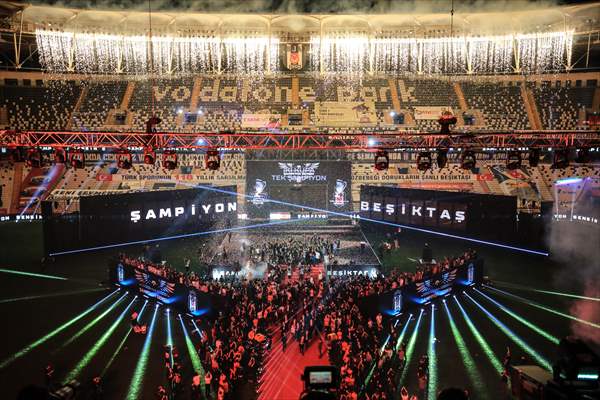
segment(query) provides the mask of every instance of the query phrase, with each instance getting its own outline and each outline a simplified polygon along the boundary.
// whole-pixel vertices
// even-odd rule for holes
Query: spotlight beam
[[[53,253],[49,255],[55,256],[80,253],[85,252],[107,249],[154,242],[185,238],[201,236],[213,234],[230,232],[242,230],[259,228],[264,227],[285,224],[295,222],[300,222],[297,220],[286,220],[280,221],[258,224],[255,224],[237,227],[200,232],[162,237],[160,238],[119,243],[115,244],[99,246]]]
[[[3,273],[13,274],[38,278],[48,279],[59,280],[68,280],[68,278],[63,277],[59,276],[43,274],[34,273],[22,271],[10,269],[0,268],[0,272]]]
[[[412,320],[413,316],[413,314],[410,314],[408,320],[406,321],[404,326],[399,337],[395,346],[395,351],[397,352],[400,347],[401,344],[407,330],[408,326]]]
[[[138,398],[141,387],[142,387],[149,356],[149,352],[159,306],[157,303],[154,312],[146,337],[134,374],[130,383],[129,391],[126,396],[126,400],[135,400]]]
[[[600,298],[594,297],[583,296],[570,293],[566,293],[553,291],[544,290],[531,288],[524,286],[516,284],[505,282],[498,281],[494,281],[494,285],[498,286],[514,289],[534,292],[559,296],[579,299],[600,302]]]
[[[137,299],[137,296],[135,296],[125,309],[122,312],[108,329],[93,346],[81,359],[77,365],[68,373],[64,381],[69,382],[78,377],[82,370],[90,363],[92,359],[112,335],[116,329],[122,321],[126,314],[133,304]]]
[[[467,293],[465,294],[480,310],[484,312],[489,319],[501,330],[514,342],[523,350],[529,354],[536,362],[549,371],[552,371],[552,367],[550,363],[542,356],[501,322],[492,314],[482,306],[474,299]]]
[[[200,376],[201,388],[203,394],[204,392],[205,383],[204,380],[204,374],[205,374],[200,358],[190,337],[187,329],[185,325],[181,316],[179,314],[179,318],[184,335],[186,345],[192,364],[195,373],[198,373]]]
[[[172,334],[171,325],[170,314],[170,310],[171,309],[167,308],[166,316],[167,324],[167,346],[169,346],[170,357],[170,361],[171,369],[173,366],[173,353],[172,349],[173,347]]]
[[[521,302],[542,310],[546,311],[565,318],[587,325],[596,328],[600,328],[600,324],[595,323],[575,317],[571,315],[558,311],[522,297],[499,289],[490,286],[484,285],[485,288],[495,291],[509,297],[515,298]]]
[[[437,363],[437,358],[435,344],[436,339],[435,334],[435,306],[433,303],[431,306],[431,315],[428,350],[429,370],[428,386],[427,390],[428,400],[435,400],[437,397],[437,386],[438,382]]]
[[[406,353],[405,358],[405,364],[401,375],[399,387],[401,387],[405,379],[410,361],[411,361],[414,351],[415,345],[417,338],[422,316],[424,311],[421,309],[419,316],[417,319],[414,329],[412,333],[408,344]]]
[[[451,238],[507,249],[537,255],[548,256],[549,253],[541,251],[522,248],[473,238],[445,233],[401,224],[394,223],[387,221],[377,220],[365,217],[360,217],[361,220],[395,227],[410,230]],[[270,203],[284,205],[297,208],[348,218],[355,218],[352,214],[323,209],[304,205],[300,205],[272,199],[263,200]],[[252,196],[222,189],[202,185],[192,184],[176,180],[175,182],[186,186],[205,189],[225,194],[240,196],[251,199]]]
[[[26,301],[30,300],[43,299],[55,297],[68,296],[82,294],[91,293],[105,290],[105,288],[93,288],[89,289],[86,289],[69,291],[49,294],[43,295],[37,295],[21,297],[16,298],[2,299],[0,300],[0,304],[16,302],[21,301]]]
[[[116,358],[120,351],[124,345],[127,339],[131,333],[133,329],[129,328],[123,338],[113,353],[111,357],[103,369],[99,377],[103,377],[106,373]],[[148,302],[148,300],[146,300],[139,313],[138,314],[138,320],[139,320],[145,309]]]
[[[470,380],[474,387],[477,393],[477,398],[489,398],[482,383],[483,381],[480,373],[475,364],[475,362],[469,351],[461,333],[457,326],[445,300],[443,303],[453,336]]]
[[[497,306],[503,311],[515,319],[531,329],[556,345],[560,344],[559,343],[559,339],[536,325],[528,321],[524,318],[515,313],[509,309],[505,306],[493,299],[482,292],[475,288],[475,291],[488,300],[493,303]]]
[[[454,299],[460,309],[464,319],[471,332],[488,358],[492,365],[497,371],[499,374],[503,372],[503,367],[501,362],[496,356],[485,339],[480,333],[464,309],[456,296],[453,296]]]
[[[95,318],[86,325],[72,336],[57,349],[52,353],[55,354],[73,342],[85,333],[104,318],[107,315],[128,295],[125,292],[121,297],[102,313]]]
[[[115,294],[119,290],[115,290],[81,313],[77,316],[58,327],[46,335],[24,347],[16,353],[7,358],[0,363],[0,371],[6,367],[35,348],[44,343],[81,319],[94,310],[104,302]]]

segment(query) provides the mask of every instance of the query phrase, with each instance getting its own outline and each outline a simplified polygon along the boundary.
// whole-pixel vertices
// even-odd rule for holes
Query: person
[[[92,399],[97,400],[103,399],[102,398],[103,390],[101,384],[101,376],[97,376],[92,379],[93,391],[92,395]]]
[[[319,350],[319,359],[321,359],[323,355],[324,343],[324,341],[322,335],[319,335],[318,352]]]
[[[192,381],[191,390],[192,396],[191,398],[195,400],[200,400],[201,396],[201,391],[200,387],[201,381],[201,377],[198,371],[194,371],[194,376],[193,374]]]
[[[431,263],[433,259],[432,249],[430,248],[428,243],[425,243],[425,245],[422,252],[422,259],[424,263]]]
[[[159,385],[157,389],[157,399],[160,400],[169,400],[167,392],[165,388],[161,385]]]
[[[437,400],[469,400],[469,396],[467,390],[451,387],[450,388],[446,388],[439,392],[438,397],[437,395]]]
[[[282,348],[283,352],[285,352],[287,343],[287,335],[285,331],[283,331],[282,334]]]
[[[304,355],[305,343],[305,335],[303,334],[301,334],[299,342],[300,352],[303,356]]]
[[[53,365],[50,363],[48,363],[44,370],[46,387],[50,390],[53,382],[53,378],[55,370],[54,369]]]
[[[205,395],[206,399],[210,399],[211,388],[212,378],[212,374],[209,368],[206,372],[204,379],[205,379]]]

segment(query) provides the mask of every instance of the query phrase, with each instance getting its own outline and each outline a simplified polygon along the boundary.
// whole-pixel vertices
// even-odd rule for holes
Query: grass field
[[[168,341],[168,318],[171,326],[172,340],[180,350],[184,364],[184,382],[190,382],[192,360],[187,351],[183,326],[173,313],[167,314],[162,306],[157,312],[146,358],[142,357],[145,338],[132,334],[124,340],[129,329],[127,311],[141,309],[144,302],[129,296],[116,303],[120,295],[115,295],[75,321],[67,324],[111,291],[98,285],[107,278],[107,259],[119,251],[135,254],[142,250],[139,246],[63,256],[42,270],[40,262],[43,252],[40,222],[0,223],[0,268],[64,278],[58,279],[1,272],[0,312],[3,316],[3,345],[0,351],[0,376],[3,388],[3,398],[12,399],[25,383],[42,384],[44,364],[53,362],[58,380],[67,376],[85,359],[89,359],[77,372],[76,377],[84,383],[106,369],[104,377],[105,398],[120,399],[135,389],[139,399],[152,399],[156,385],[165,381],[160,346]],[[514,360],[524,356],[528,362],[554,361],[556,354],[555,338],[561,338],[571,332],[571,324],[581,325],[562,316],[492,290],[483,289],[482,293],[471,291],[447,302],[448,309],[440,302],[434,311],[426,307],[416,333],[414,317],[407,329],[407,338],[413,338],[414,347],[404,382],[411,391],[416,389],[416,361],[421,354],[432,353],[437,362],[437,388],[453,385],[465,387],[483,399],[509,399],[493,360],[502,360],[507,344],[511,347]],[[579,304],[599,303],[530,290],[583,294],[583,283],[576,270],[583,267],[576,258],[565,264],[549,258],[482,246],[474,246],[485,262],[485,273],[504,290],[543,305],[547,309],[568,315],[575,302]],[[386,269],[414,270],[414,259],[419,259],[424,242],[428,242],[434,251],[434,258],[459,254],[471,245],[461,241],[405,232],[400,241],[400,247],[382,260]],[[162,253],[171,264],[181,266],[185,257],[196,252],[200,238],[161,243]],[[366,233],[375,249],[385,232],[378,231]],[[150,324],[155,314],[152,306],[143,313],[142,322]],[[132,382],[134,371],[145,366],[142,382]],[[589,316],[594,324],[600,323],[600,314]],[[187,329],[193,343],[198,336]],[[404,324],[408,316],[403,316],[400,321]]]

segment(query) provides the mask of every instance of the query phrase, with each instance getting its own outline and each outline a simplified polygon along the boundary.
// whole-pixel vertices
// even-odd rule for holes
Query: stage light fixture
[[[119,169],[130,169],[132,166],[132,156],[130,152],[127,150],[123,149],[118,151],[116,155],[117,165]]]
[[[437,152],[437,156],[436,161],[438,168],[443,169],[447,164],[448,159],[447,154],[447,150],[445,149],[438,149]]]
[[[84,167],[85,161],[85,157],[83,151],[76,149],[72,150],[69,154],[69,162],[71,166],[72,167],[76,169],[80,169]]]
[[[205,155],[205,167],[209,170],[214,171],[219,170],[220,166],[220,155],[218,150],[208,150]]]
[[[538,166],[540,158],[540,149],[538,148],[533,148],[531,149],[530,149],[528,158],[529,164],[530,167],[534,167],[534,168]]]
[[[177,168],[178,162],[177,154],[175,151],[171,150],[167,150],[163,152],[163,157],[162,164],[163,168],[164,168],[168,170],[173,170]]]
[[[421,152],[418,154],[417,161],[417,169],[420,171],[426,171],[431,168],[432,164],[431,152]]]
[[[66,160],[66,155],[63,149],[56,149],[53,156],[55,165],[56,164],[64,164]]]
[[[39,149],[35,148],[29,148],[31,149],[27,149],[26,156],[26,165],[31,168],[40,168],[43,166],[43,162],[42,155]]]
[[[375,156],[375,161],[374,166],[377,171],[383,171],[388,169],[389,165],[389,156],[387,151],[383,150],[378,150]]]
[[[156,154],[152,146],[146,146],[144,150],[144,163],[148,165],[154,165],[155,163],[156,158]]]
[[[521,167],[521,156],[520,152],[515,150],[512,150],[507,153],[506,165],[507,169],[512,170],[513,170],[517,169]]]
[[[552,169],[563,169],[569,166],[568,151],[567,149],[557,149],[554,151],[553,158],[553,162],[551,166]]]
[[[476,167],[476,156],[474,151],[470,150],[465,150],[461,155],[461,168],[464,169],[470,170]]]
[[[589,163],[590,159],[589,154],[589,148],[579,148],[581,149],[577,149],[577,154],[576,161],[577,163],[584,164]]]

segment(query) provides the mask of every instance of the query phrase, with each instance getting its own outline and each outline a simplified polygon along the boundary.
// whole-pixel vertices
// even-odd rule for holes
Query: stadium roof
[[[262,30],[272,29],[293,32],[313,31],[322,28],[326,30],[405,31],[413,28],[427,30],[436,29],[445,30],[450,24],[450,12],[430,13],[348,14],[344,15],[318,14],[254,14],[250,13],[236,14],[157,11],[152,13],[152,28],[158,31],[191,30],[205,31]],[[544,8],[532,8],[520,11],[502,12],[488,12],[484,11],[464,12],[458,9],[454,17],[454,28],[460,31],[476,34],[487,34],[558,30],[568,28],[585,31],[596,29],[599,23],[600,2]],[[124,32],[145,31],[149,24],[148,12],[141,9],[130,11],[108,11],[19,4],[4,2],[8,6],[2,11],[8,13],[13,10],[17,19],[30,29],[37,27],[48,27],[67,30],[88,31],[103,31],[107,30]]]

